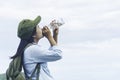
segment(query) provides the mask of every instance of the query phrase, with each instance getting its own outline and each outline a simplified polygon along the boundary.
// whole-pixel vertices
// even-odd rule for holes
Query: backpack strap
[[[29,78],[29,80],[32,80],[32,77],[36,71],[37,69],[37,79],[35,80],[39,80],[40,67],[40,63],[37,63],[37,64],[33,72]]]

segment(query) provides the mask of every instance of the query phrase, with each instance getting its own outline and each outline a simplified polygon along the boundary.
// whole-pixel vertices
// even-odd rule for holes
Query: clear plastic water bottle
[[[65,25],[65,23],[62,18],[58,18],[60,19],[56,19],[51,22],[48,26],[52,29],[54,30],[55,29],[63,25],[64,23]]]

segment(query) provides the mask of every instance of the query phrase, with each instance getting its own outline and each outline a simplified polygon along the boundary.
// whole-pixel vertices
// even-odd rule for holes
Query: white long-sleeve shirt
[[[25,49],[24,54],[23,62],[24,64],[24,70],[26,74],[25,73],[26,79],[27,80],[27,76],[28,76],[30,77],[34,70],[38,62],[39,64],[40,62],[40,70],[39,79],[42,80],[54,80],[49,71],[47,64],[47,62],[55,61],[61,59],[62,57],[61,53],[62,51],[56,46],[49,47],[51,48],[47,50],[44,49],[40,46],[36,44],[35,44],[33,45],[32,45]],[[32,80],[36,80],[37,73],[35,72],[36,73],[32,76]]]

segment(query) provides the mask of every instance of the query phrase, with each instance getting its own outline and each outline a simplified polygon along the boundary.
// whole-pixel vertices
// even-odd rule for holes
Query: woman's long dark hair
[[[33,35],[37,34],[36,33],[36,27],[35,27],[30,38],[26,40],[22,39],[21,40],[18,47],[15,55],[10,58],[13,59],[17,57],[18,56],[23,56],[23,53],[25,48],[29,43],[33,43],[34,41]]]

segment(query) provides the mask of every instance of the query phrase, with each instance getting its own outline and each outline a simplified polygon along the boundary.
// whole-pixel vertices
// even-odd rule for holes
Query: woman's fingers
[[[54,35],[58,35],[59,31],[59,28],[55,28],[53,31],[53,33]]]
[[[44,26],[42,30],[43,35],[46,36],[46,37],[51,35],[50,29],[46,26]]]
[[[42,30],[48,30],[50,29],[46,26],[42,28],[44,29]]]
[[[47,27],[43,27],[43,33],[47,32]]]

